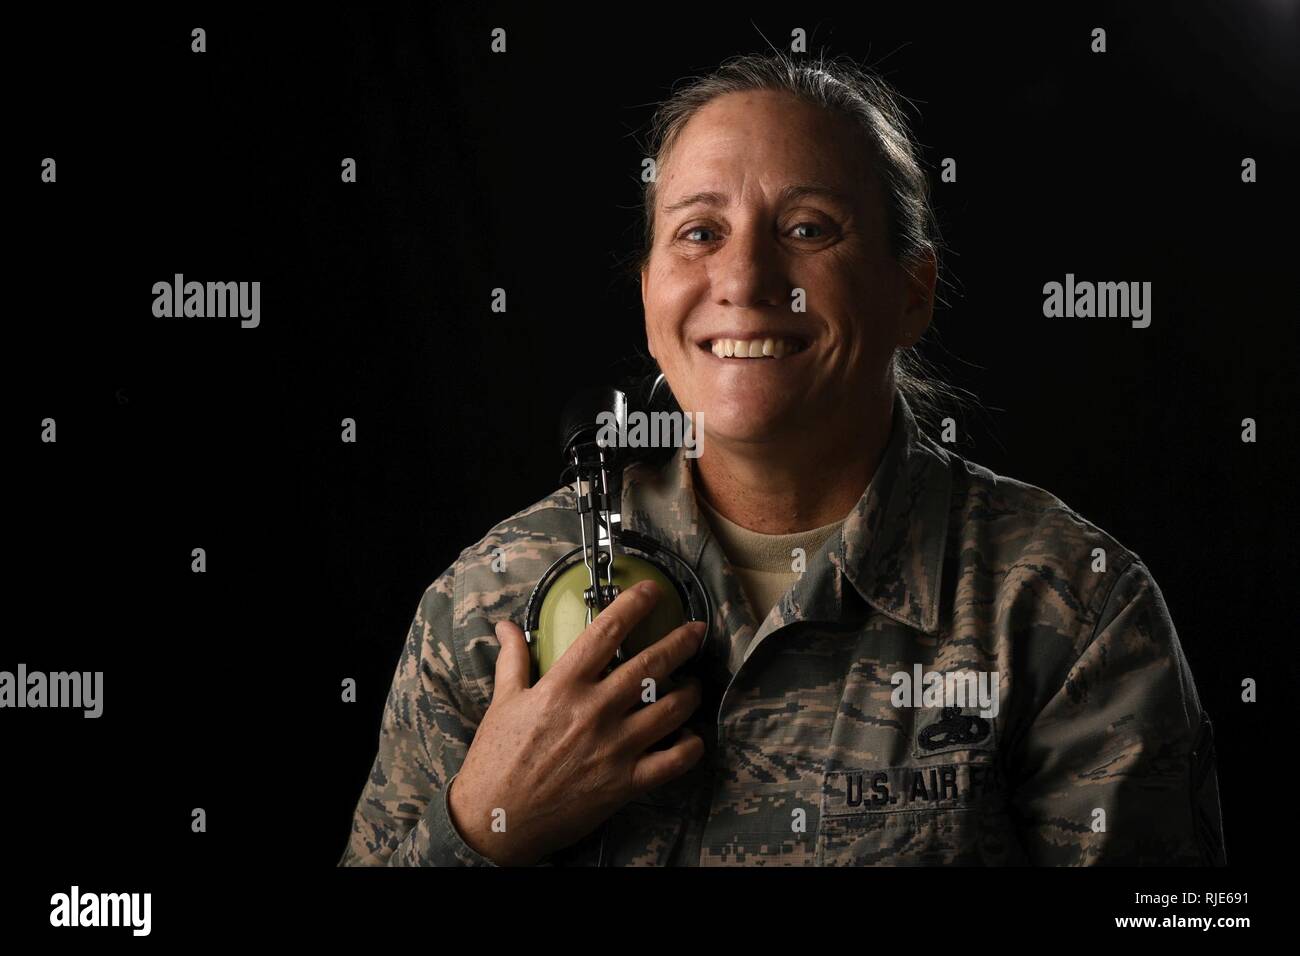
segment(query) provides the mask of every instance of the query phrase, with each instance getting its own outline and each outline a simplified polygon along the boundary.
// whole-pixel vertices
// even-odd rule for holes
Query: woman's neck
[[[840,434],[806,432],[791,441],[764,443],[738,443],[708,435],[704,454],[694,461],[696,489],[717,512],[741,527],[765,534],[788,534],[818,528],[842,519],[856,505],[871,481],[890,436],[892,416],[887,414],[873,417]]]

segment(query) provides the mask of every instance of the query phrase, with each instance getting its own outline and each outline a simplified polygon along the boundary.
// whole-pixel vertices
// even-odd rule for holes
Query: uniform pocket
[[[917,810],[900,813],[867,813],[824,820],[819,836],[818,866],[900,866],[979,865],[983,862],[979,850],[977,814],[971,810]]]
[[[827,866],[912,865],[970,865],[984,862],[981,844],[986,793],[993,788],[992,768],[987,762],[955,761],[940,764],[837,771],[824,774],[816,863]]]

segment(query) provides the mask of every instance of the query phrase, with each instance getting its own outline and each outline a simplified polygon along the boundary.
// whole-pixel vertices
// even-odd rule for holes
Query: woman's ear
[[[930,325],[933,317],[933,306],[937,275],[937,261],[933,251],[928,250],[910,258],[902,266],[904,286],[904,307],[899,329],[898,346],[911,347],[917,343]]]
[[[647,343],[647,347],[651,357],[657,359],[652,335],[650,336],[648,315],[646,315],[646,307],[648,284],[648,263],[643,263],[640,270],[640,275],[641,297],[643,309],[643,316],[645,316],[645,328]]]

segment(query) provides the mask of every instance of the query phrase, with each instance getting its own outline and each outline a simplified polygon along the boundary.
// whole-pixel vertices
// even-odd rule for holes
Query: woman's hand
[[[507,621],[496,624],[501,647],[496,665],[494,695],[448,796],[453,825],[471,848],[499,865],[529,865],[587,835],[629,800],[685,773],[704,756],[704,741],[688,729],[666,750],[648,749],[681,726],[700,703],[701,688],[693,677],[647,705],[641,702],[646,677],[662,688],[674,670],[695,656],[707,627],[701,621],[681,626],[605,676],[605,670],[627,633],[650,611],[659,596],[654,584],[644,581],[620,593],[534,686],[530,687],[530,656],[521,628]]]

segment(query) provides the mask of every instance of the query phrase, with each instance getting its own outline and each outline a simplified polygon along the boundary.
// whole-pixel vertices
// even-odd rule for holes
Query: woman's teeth
[[[744,340],[720,339],[712,341],[710,348],[716,356],[726,358],[778,358],[801,351],[803,347],[798,341],[779,338]]]

